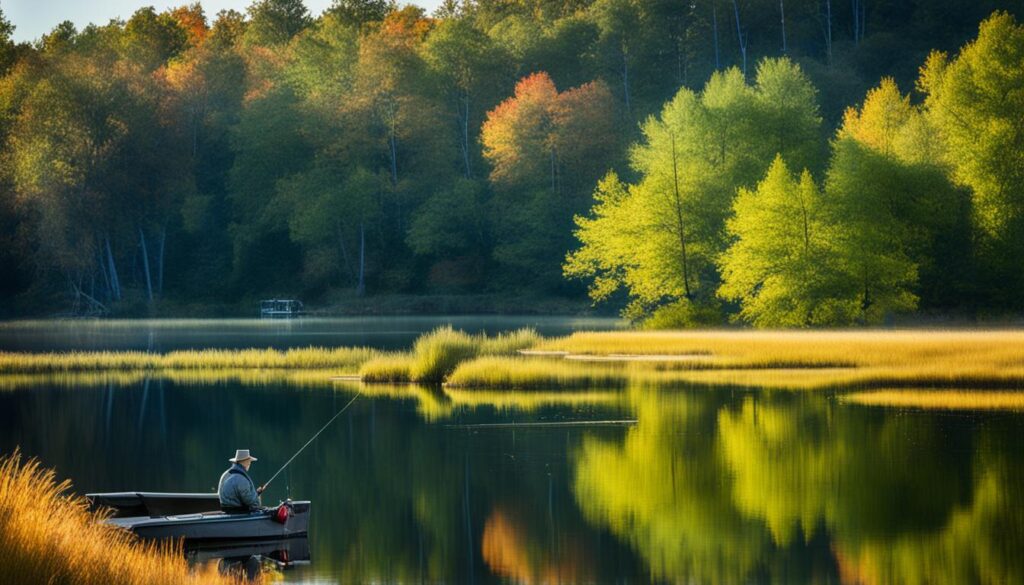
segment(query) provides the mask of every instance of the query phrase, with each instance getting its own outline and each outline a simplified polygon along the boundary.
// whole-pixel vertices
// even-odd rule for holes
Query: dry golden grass
[[[166,380],[181,385],[203,385],[236,383],[248,386],[259,386],[282,385],[301,387],[331,387],[337,372],[333,370],[271,369],[228,369],[202,370],[126,370],[86,371],[58,371],[47,373],[36,373],[0,374],[0,391],[8,391],[45,386],[53,386],[63,388],[76,388],[88,386],[128,386],[140,384],[148,378],[155,380]]]
[[[359,375],[364,382],[388,384],[410,382],[410,370],[412,363],[412,356],[404,353],[394,353],[377,357],[366,362],[359,368]]]
[[[898,330],[894,331],[722,331],[577,333],[566,337],[544,341],[536,346],[537,350],[567,352],[567,357],[602,356],[628,362],[634,376],[649,377],[653,382],[719,386],[735,386],[761,388],[832,388],[904,386],[921,387],[1024,388],[1024,331],[944,331]],[[646,359],[630,360],[629,356],[642,356]],[[695,356],[681,361],[678,356]],[[663,360],[646,358],[665,356]]]
[[[900,389],[858,392],[841,396],[839,401],[869,406],[908,408],[928,410],[993,410],[1020,411],[1024,410],[1024,392],[1014,391],[933,390],[932,390]]]
[[[336,348],[308,347],[283,350],[269,349],[249,349],[233,350],[215,349],[174,351],[164,354],[133,351],[114,352],[18,353],[0,352],[0,374],[104,371],[165,370],[260,369],[327,369],[346,372],[354,372],[365,362],[379,355],[379,351],[367,348]]]
[[[17,452],[0,460],[0,576],[5,583],[44,583],[54,585],[117,585],[224,584],[237,582],[210,570],[192,573],[180,549],[173,546],[144,544],[127,532],[101,523],[102,516],[89,513],[84,498],[68,495],[69,482],[57,482],[52,471],[41,468],[36,461],[24,461]]]

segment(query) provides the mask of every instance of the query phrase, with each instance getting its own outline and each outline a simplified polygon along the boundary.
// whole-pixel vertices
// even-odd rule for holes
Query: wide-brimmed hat
[[[230,462],[237,463],[247,460],[255,461],[259,460],[255,457],[250,455],[250,451],[247,449],[240,449],[236,451],[235,457],[229,459]]]

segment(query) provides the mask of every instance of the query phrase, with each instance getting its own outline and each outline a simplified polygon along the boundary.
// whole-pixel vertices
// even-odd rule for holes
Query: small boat
[[[120,492],[101,494],[87,494],[93,508],[105,507],[114,508],[114,515],[106,522],[130,531],[145,539],[183,539],[187,542],[200,541],[280,539],[307,535],[310,509],[310,501],[284,501],[277,507],[238,513],[221,511],[216,494],[183,494],[140,492]]]
[[[260,315],[264,318],[288,318],[302,316],[305,312],[304,306],[301,301],[293,299],[267,299],[260,302]]]

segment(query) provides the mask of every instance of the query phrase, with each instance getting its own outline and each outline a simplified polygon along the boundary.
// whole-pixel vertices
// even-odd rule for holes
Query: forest
[[[15,23],[0,19],[0,315],[159,313],[172,303],[249,304],[265,295],[291,295],[310,301],[391,295],[482,294],[589,301],[652,327],[745,323],[764,328],[877,324],[905,315],[999,316],[1024,310],[1024,27],[1016,0],[447,0],[434,12],[385,0],[338,0],[322,14],[313,16],[300,0],[256,0],[245,10],[206,14],[199,3],[162,12],[142,7],[127,19],[77,28],[67,21],[31,44],[12,41]]]

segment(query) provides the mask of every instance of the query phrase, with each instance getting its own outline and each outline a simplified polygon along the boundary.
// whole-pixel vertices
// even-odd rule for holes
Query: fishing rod
[[[357,399],[361,394],[361,389],[359,389],[354,397],[341,409],[302,446],[286,462],[279,470],[272,475],[270,479],[265,482],[260,488],[259,492],[262,493],[279,474],[307,447]]]

